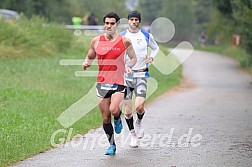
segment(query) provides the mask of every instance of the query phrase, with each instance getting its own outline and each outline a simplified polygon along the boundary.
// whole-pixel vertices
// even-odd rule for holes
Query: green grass
[[[1,131],[0,136],[1,140],[0,144],[1,150],[0,154],[1,159],[1,163],[10,163],[27,157],[49,148],[50,146],[50,135],[57,129],[62,128],[59,124],[56,119],[62,111],[63,111],[85,94],[95,81],[95,79],[85,78],[78,78],[74,76],[74,72],[81,69],[81,67],[67,67],[59,65],[60,56],[55,57],[33,57],[4,60],[0,62],[0,69],[2,72],[0,75],[1,80],[0,85],[0,111],[0,127]],[[96,111],[94,114],[80,121],[79,129],[76,133],[86,131],[92,127],[97,126],[100,118]],[[86,124],[89,119],[94,120],[92,125]]]
[[[59,52],[66,51],[71,45],[73,37],[72,33],[65,29],[61,26],[54,23],[49,23],[44,19],[37,16],[32,17],[31,19],[27,19],[25,16],[21,15],[21,19],[15,24],[10,24],[10,23],[0,19],[0,58],[5,58],[25,56],[29,56],[33,55],[38,56],[54,55]]]
[[[77,38],[75,44],[63,54],[58,53],[57,55],[49,56],[34,55],[6,58],[0,58],[0,120],[0,166],[5,166],[39,153],[51,148],[50,138],[55,131],[59,129],[64,129],[57,120],[59,115],[70,106],[86,94],[95,82],[96,78],[92,78],[74,77],[74,71],[81,70],[81,66],[61,66],[58,61],[63,58],[71,58],[84,59],[86,50],[89,46],[90,38]],[[157,80],[159,85],[157,91],[148,99],[151,99],[163,93],[170,88],[178,84],[180,80],[182,71],[180,67],[170,75],[163,75],[152,65],[150,74]],[[82,134],[93,128],[101,125],[102,121],[99,110],[96,108],[78,121],[69,128],[74,128],[71,137],[77,134]],[[56,136],[55,142],[58,143],[60,138],[66,138],[68,134],[62,133]],[[0,49],[5,46],[1,45]]]

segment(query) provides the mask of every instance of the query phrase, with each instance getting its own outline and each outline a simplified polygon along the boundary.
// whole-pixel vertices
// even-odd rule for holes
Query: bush
[[[63,28],[59,25],[52,23],[47,24],[45,19],[36,16],[31,18],[32,19],[28,19],[23,15],[21,15],[21,19],[15,24],[11,24],[3,20],[0,20],[0,41],[1,49],[0,57],[11,57],[15,55],[14,52],[18,50],[20,54],[19,56],[24,54],[35,55],[51,55],[59,52],[63,52],[70,47],[73,37],[71,32]],[[10,53],[10,48],[11,46],[13,49]],[[6,52],[5,48],[8,50]]]

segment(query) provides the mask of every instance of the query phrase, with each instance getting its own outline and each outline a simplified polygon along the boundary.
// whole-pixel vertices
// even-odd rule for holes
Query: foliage
[[[235,27],[233,22],[230,20],[224,17],[222,17],[220,12],[216,9],[214,11],[213,9],[212,19],[207,25],[208,43],[209,44],[217,45],[221,45],[225,46],[226,45],[230,45],[231,38],[232,34],[235,30],[234,27]]]
[[[237,23],[237,27],[238,31],[242,36],[243,44],[247,51],[251,54],[251,58],[250,61],[252,65],[252,30],[251,32],[252,24],[252,0],[241,0],[239,1],[233,1],[233,9],[234,11],[233,16]]]
[[[182,41],[185,40],[191,40],[192,36],[192,32],[194,31],[194,27],[195,21],[194,14],[193,10],[194,10],[192,1],[182,0],[177,1],[169,0],[164,0],[162,4],[163,8],[160,9],[158,16],[161,17],[165,17],[169,19],[174,23],[176,31],[175,33],[174,40]]]
[[[181,40],[194,38],[202,32],[208,32],[209,42],[213,44],[219,40],[223,43],[230,44],[230,39],[232,34],[240,34],[242,37],[242,43],[244,48],[251,54],[252,52],[252,30],[251,32],[252,22],[252,0],[188,0],[190,1],[182,0],[177,1],[167,0],[140,0],[139,5],[135,8],[141,11],[143,18],[143,23],[146,22],[150,24],[157,18],[161,16],[169,18],[175,23],[176,29],[175,39]],[[92,12],[94,12],[98,18],[98,24],[102,24],[102,18],[105,13],[112,11],[116,12],[123,18],[127,18],[127,9],[125,5],[126,0],[116,1],[118,0],[97,0],[93,1],[87,0],[75,0],[73,1],[63,0],[0,0],[0,8],[12,9],[24,14],[30,18],[34,15],[42,16],[49,21],[54,21],[61,22],[65,24],[71,24],[71,18],[77,14],[85,19]]]
[[[31,54],[38,55],[51,55],[58,52],[62,52],[66,50],[71,44],[72,34],[70,31],[66,30],[60,26],[53,23],[47,23],[46,20],[37,16],[33,16],[30,20],[23,15],[20,20],[15,24],[11,24],[3,20],[0,20],[1,24],[0,25],[0,41],[1,41],[0,45],[6,47],[1,47],[0,57],[15,57],[19,55],[13,54],[15,50],[20,51],[20,55],[26,54],[31,55]],[[13,47],[13,50],[8,53],[8,48]]]
[[[36,15],[44,17],[51,21],[60,21],[58,22],[66,21],[66,19],[71,19],[70,14],[69,5],[70,7],[69,1],[65,0],[21,0],[23,1],[17,0],[0,0],[0,8],[4,8],[14,10],[20,12],[18,13],[23,13],[30,18],[34,15]]]
[[[78,9],[80,14],[84,16],[85,15],[89,15],[93,11],[98,18],[98,24],[103,24],[103,16],[107,13],[113,11],[117,13],[120,17],[121,18],[127,18],[127,10],[124,3],[124,0],[119,0],[121,1],[115,0],[97,0],[93,1],[87,0],[78,0],[73,2],[75,2],[75,5],[81,6],[81,9]]]
[[[232,10],[233,12],[231,2],[230,0],[214,0],[214,3],[217,9],[222,12],[224,16],[230,19],[232,19]]]
[[[143,18],[143,22],[147,22],[151,23],[152,22],[158,17],[158,12],[156,11],[160,11],[158,10],[162,9],[162,4],[164,0],[158,0],[152,1],[154,0],[140,0],[139,3],[139,7],[138,7],[142,14]]]
[[[211,21],[213,13],[213,0],[207,0],[209,1],[201,0],[195,0],[194,3],[194,14],[196,22],[197,29],[196,29],[198,33],[202,32],[206,32],[207,30],[207,26],[210,21]]]
[[[226,19],[230,22],[225,26],[229,26],[232,27],[232,31],[230,31],[230,33],[235,34],[240,34],[242,38],[243,44],[243,45],[246,50],[251,56],[250,60],[249,58],[250,64],[252,64],[252,34],[251,30],[252,24],[252,0],[226,0],[222,1],[218,0],[214,0],[214,3],[217,8],[225,19]]]
[[[61,23],[70,24],[72,23],[71,20],[72,17],[77,14],[83,17],[90,14],[92,11],[96,14],[99,19],[99,24],[101,24],[103,15],[108,12],[114,11],[118,13],[122,18],[127,16],[127,9],[125,8],[124,1],[110,0],[97,0],[93,1],[87,0],[76,0],[72,1],[66,0],[21,0],[23,1],[17,0],[0,0],[0,8],[11,9],[20,12],[18,13],[23,13],[30,18],[34,15],[38,15],[46,18],[50,21],[56,21]]]
[[[154,20],[160,17],[165,17],[169,19],[174,23],[176,30],[176,31],[175,35],[173,39],[174,41],[191,40],[193,35],[195,19],[194,17],[193,6],[193,2],[192,0],[188,1],[184,0],[177,1],[167,0],[159,0],[155,1],[151,0],[141,0],[138,8],[140,9],[143,16],[143,22],[146,22],[151,24]],[[183,10],[182,14],[181,10]]]

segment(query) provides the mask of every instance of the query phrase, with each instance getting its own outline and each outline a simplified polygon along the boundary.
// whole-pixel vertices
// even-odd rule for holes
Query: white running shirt
[[[136,53],[137,61],[135,65],[132,69],[134,70],[138,70],[145,69],[149,66],[146,63],[146,58],[148,51],[148,45],[151,49],[151,52],[150,57],[154,58],[157,54],[159,51],[159,47],[155,41],[152,35],[152,34],[149,33],[149,40],[145,34],[147,33],[148,35],[148,32],[143,32],[145,33],[141,32],[144,30],[140,30],[136,33],[132,33],[127,30],[124,36],[130,39],[132,43],[135,53]],[[126,64],[128,65],[130,64],[130,60],[128,56],[126,58]],[[123,35],[123,32],[122,33]]]

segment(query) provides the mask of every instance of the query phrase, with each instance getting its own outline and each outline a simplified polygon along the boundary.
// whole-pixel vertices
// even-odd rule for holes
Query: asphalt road
[[[241,70],[237,62],[227,57],[211,53],[196,51],[184,64],[184,78],[182,84],[149,103],[146,108],[146,113],[143,124],[145,131],[145,138],[139,140],[139,148],[130,148],[128,130],[124,121],[124,129],[121,135],[116,135],[117,148],[117,152],[115,156],[110,156],[102,155],[108,146],[103,131],[99,128],[63,146],[61,146],[47,151],[13,165],[19,167],[53,166],[58,167],[78,166],[97,167],[120,167],[124,166],[145,167],[169,167],[173,166],[180,167],[239,167],[252,167],[252,93],[251,76]]]

